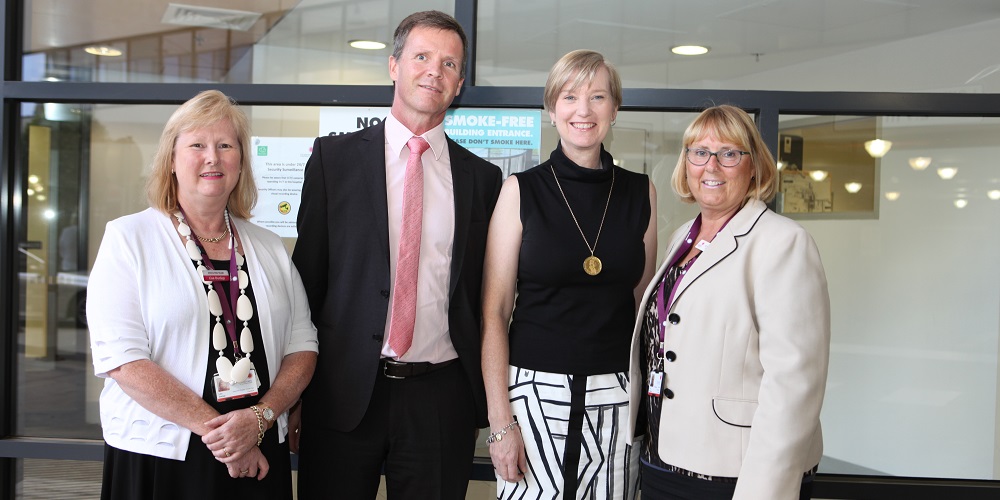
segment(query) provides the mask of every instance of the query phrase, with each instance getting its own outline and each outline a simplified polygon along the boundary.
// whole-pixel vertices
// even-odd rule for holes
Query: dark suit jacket
[[[390,280],[384,134],[384,123],[351,134],[317,138],[307,164],[297,224],[299,233],[292,258],[303,279],[320,343],[318,364],[313,379],[303,395],[303,411],[339,431],[351,431],[361,422],[370,400],[376,378],[389,303]],[[500,169],[448,139],[454,187],[455,229],[450,281],[449,324],[451,339],[470,382],[476,406],[477,426],[486,427],[486,405],[481,370],[481,294],[482,272],[488,226],[502,184]]]

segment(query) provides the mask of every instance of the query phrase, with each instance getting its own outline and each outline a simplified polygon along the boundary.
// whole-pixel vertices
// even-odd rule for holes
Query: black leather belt
[[[380,362],[380,370],[387,378],[394,379],[402,379],[422,375],[445,367],[457,361],[454,359],[439,363],[421,362],[401,362],[388,358],[382,358]]]

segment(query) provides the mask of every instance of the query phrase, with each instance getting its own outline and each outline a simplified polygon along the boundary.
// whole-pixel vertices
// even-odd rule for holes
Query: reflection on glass
[[[871,217],[875,215],[877,193],[865,191],[865,196],[854,196],[865,185],[873,187],[879,160],[870,155],[865,139],[874,135],[877,123],[874,117],[786,117],[780,124],[778,159],[789,166],[781,170],[779,195],[776,201],[777,211],[800,219],[805,214],[851,215]],[[886,145],[877,153],[884,154],[889,150]],[[838,187],[851,183],[846,192]]]
[[[23,78],[28,81],[142,82],[182,83],[197,82],[252,83],[389,84],[386,68],[395,26],[412,11],[434,9],[453,14],[454,0],[423,0],[417,3],[401,0],[301,1],[263,0],[250,3],[228,0],[201,7],[195,2],[176,3],[165,0],[94,0],[86,2],[67,2],[56,0],[27,0]],[[351,40],[368,40],[385,44],[381,50],[359,50],[348,45]]]
[[[799,220],[819,245],[829,282],[833,326],[829,377],[822,417],[825,447],[820,470],[827,473],[979,479],[997,479],[996,436],[998,357],[1000,318],[996,315],[1000,292],[996,276],[1000,275],[1000,224],[996,204],[984,198],[1000,184],[997,166],[981,159],[1000,155],[1000,119],[903,117],[882,118],[822,117],[788,117],[779,119],[781,132],[803,136],[805,164],[827,169],[838,187],[853,181],[864,185],[858,194],[850,195],[843,189],[834,189],[834,207],[844,198],[884,198],[873,217],[846,219],[849,214],[837,213]],[[879,137],[894,143],[891,152],[876,162],[860,147],[859,137],[873,137],[877,127]],[[910,158],[933,158],[934,163],[959,168],[962,174],[944,182],[933,169],[913,169]]]
[[[36,459],[17,459],[16,464],[16,500],[86,499],[99,498],[101,493],[102,463],[98,461],[79,461]]]

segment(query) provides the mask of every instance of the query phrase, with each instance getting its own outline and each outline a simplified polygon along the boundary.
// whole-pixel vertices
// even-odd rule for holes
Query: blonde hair
[[[616,111],[620,108],[622,101],[622,86],[619,74],[613,65],[605,59],[603,55],[595,51],[582,49],[569,52],[556,62],[551,69],[545,85],[543,101],[546,111],[554,110],[557,98],[564,87],[573,79],[569,89],[575,89],[586,83],[592,82],[600,69],[606,69],[609,77],[610,95]]]
[[[729,105],[718,105],[706,109],[696,117],[684,132],[682,146],[671,180],[672,188],[684,203],[694,203],[695,199],[687,183],[686,166],[686,150],[695,141],[711,135],[723,142],[733,143],[743,150],[748,151],[753,170],[753,178],[744,201],[754,199],[770,202],[778,191],[778,172],[774,158],[761,136],[752,118],[742,109]]]
[[[158,147],[152,162],[152,170],[146,184],[147,197],[151,207],[167,214],[172,214],[179,209],[177,180],[172,171],[175,145],[179,134],[211,126],[227,120],[232,126],[239,142],[240,162],[240,175],[236,185],[230,194],[227,205],[231,214],[236,217],[248,219],[257,201],[257,189],[251,168],[250,137],[250,127],[249,120],[233,99],[216,90],[207,90],[200,93],[180,106],[169,118],[161,135]]]

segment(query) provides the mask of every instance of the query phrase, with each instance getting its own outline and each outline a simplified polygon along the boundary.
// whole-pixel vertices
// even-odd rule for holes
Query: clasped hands
[[[248,408],[232,411],[209,420],[205,425],[212,430],[202,436],[202,440],[218,461],[226,465],[231,477],[235,478],[248,477],[256,477],[259,481],[265,477],[269,469],[268,462],[257,445],[257,439],[259,430],[257,417],[253,410]]]

